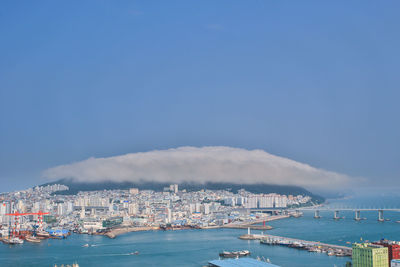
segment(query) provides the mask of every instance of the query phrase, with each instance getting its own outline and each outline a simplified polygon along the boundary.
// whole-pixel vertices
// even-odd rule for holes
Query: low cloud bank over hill
[[[180,147],[175,149],[161,150],[129,154],[105,158],[90,158],[86,160],[48,169],[43,172],[44,179],[52,180],[66,178],[70,178],[77,182],[93,183],[110,181],[115,182],[131,182],[138,183],[142,182],[177,183],[202,183],[212,182],[246,184],[269,184],[301,186],[312,189],[337,189],[342,188],[349,184],[351,180],[347,175],[316,168],[303,163],[270,154],[262,150],[250,150],[228,147]]]

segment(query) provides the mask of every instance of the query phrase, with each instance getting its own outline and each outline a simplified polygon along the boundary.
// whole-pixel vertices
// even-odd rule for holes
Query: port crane
[[[37,227],[41,230],[43,226],[43,215],[45,215],[49,214],[49,212],[45,212],[39,211],[40,212],[32,213],[18,213],[20,212],[8,213],[4,215],[10,216],[14,216],[14,225],[12,233],[13,236],[19,235],[20,223],[19,224],[20,216],[34,215],[38,215],[38,221],[39,227]]]

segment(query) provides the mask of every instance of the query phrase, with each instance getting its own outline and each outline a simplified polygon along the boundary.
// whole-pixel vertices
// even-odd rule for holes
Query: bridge
[[[352,211],[355,213],[354,220],[359,221],[364,219],[366,218],[361,218],[361,211],[378,211],[378,221],[380,222],[384,222],[385,220],[383,215],[385,211],[389,211],[400,212],[400,208],[350,208],[318,207],[305,207],[303,208],[299,208],[295,210],[298,211],[314,211],[314,218],[317,219],[321,218],[320,213],[320,211],[332,211],[333,213],[333,219],[338,220],[343,219],[339,215],[340,210],[341,211]]]
[[[236,211],[252,213],[260,213],[283,214],[287,214],[291,212],[310,211],[314,211],[314,218],[317,219],[321,218],[320,211],[333,211],[333,219],[339,220],[344,218],[339,216],[340,211],[353,211],[355,215],[354,220],[358,221],[366,219],[361,217],[361,211],[378,211],[378,222],[385,222],[384,215],[384,211],[389,211],[400,212],[400,208],[339,208],[333,207],[315,206],[313,207],[304,207],[291,209],[285,208],[249,208],[251,209],[243,208],[237,208]]]

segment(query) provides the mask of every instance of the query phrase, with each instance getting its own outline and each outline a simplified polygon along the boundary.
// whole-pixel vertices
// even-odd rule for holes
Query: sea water
[[[247,233],[247,230],[231,229],[214,229],[210,230],[188,230],[136,232],[118,236],[115,240],[102,236],[78,235],[74,234],[63,240],[44,240],[38,244],[26,242],[22,245],[8,245],[0,244],[0,266],[50,266],[77,263],[82,267],[87,266],[205,266],[209,260],[218,259],[219,251],[245,250],[252,252],[251,257],[268,259],[273,263],[284,267],[299,266],[343,266],[351,258],[330,256],[323,253],[316,253],[285,247],[264,245],[255,240],[241,240],[237,238],[241,235]],[[346,218],[337,221],[333,219],[333,211],[320,211],[321,219],[313,219],[314,211],[304,211],[304,217],[278,220],[268,223],[275,228],[267,232],[271,234],[340,245],[351,246],[350,243],[368,240],[372,241],[384,238],[395,240],[400,240],[400,223],[395,222],[400,219],[400,213],[392,211],[385,211],[383,216],[391,221],[378,222],[378,211],[362,211],[361,216],[367,220],[354,221],[354,211],[341,211],[339,215]],[[374,200],[370,198],[357,198],[331,201],[328,207],[334,208],[397,208],[400,198],[396,197],[386,199],[379,197]],[[139,251],[139,255],[130,255],[134,251]],[[82,246],[90,243],[89,247]],[[261,231],[252,231],[257,234]]]

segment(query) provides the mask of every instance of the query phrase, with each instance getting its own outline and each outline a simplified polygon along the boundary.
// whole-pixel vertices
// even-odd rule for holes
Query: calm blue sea
[[[343,266],[350,258],[342,258],[330,257],[324,254],[312,253],[284,247],[260,245],[258,241],[245,241],[238,239],[238,235],[245,234],[245,230],[216,229],[212,230],[156,231],[131,233],[112,239],[100,236],[72,235],[64,240],[46,240],[39,244],[26,243],[22,245],[10,246],[0,244],[0,266],[50,266],[77,262],[81,266],[205,266],[209,260],[218,259],[218,253],[223,250],[251,250],[253,258],[258,256],[270,259],[272,263],[286,267],[299,266]],[[353,220],[354,216],[353,212],[340,212],[346,218],[337,222],[332,219],[334,213],[321,211],[322,219],[313,219],[313,211],[307,211],[302,218],[292,218],[269,223],[275,228],[268,233],[284,236],[344,245],[348,242],[363,240],[377,240],[383,238],[400,240],[400,224],[394,221],[400,220],[400,212],[385,212],[384,217],[392,220],[381,223],[377,221],[378,213],[371,211],[361,213],[361,218],[366,216],[367,220],[357,222]],[[339,208],[365,208],[369,207],[382,208],[393,208],[400,207],[400,197],[394,196],[381,196],[374,198],[355,198],[331,201],[329,206]],[[128,255],[134,251],[139,251],[140,255]],[[89,247],[81,247],[87,243],[94,245]]]

